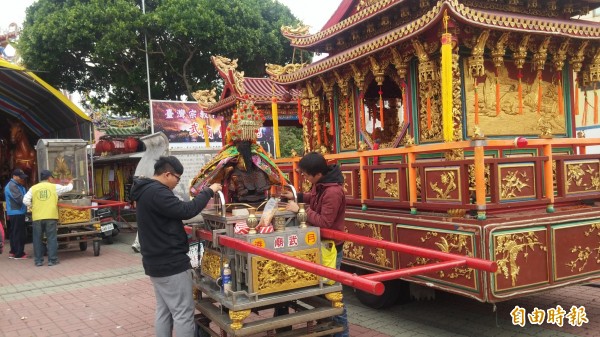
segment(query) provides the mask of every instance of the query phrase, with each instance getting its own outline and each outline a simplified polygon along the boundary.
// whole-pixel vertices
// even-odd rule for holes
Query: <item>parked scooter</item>
[[[111,208],[105,207],[107,208],[98,208],[95,212],[95,216],[100,220],[101,230],[101,235],[104,243],[109,244],[113,244],[113,237],[117,235],[120,231],[117,221],[114,220]]]

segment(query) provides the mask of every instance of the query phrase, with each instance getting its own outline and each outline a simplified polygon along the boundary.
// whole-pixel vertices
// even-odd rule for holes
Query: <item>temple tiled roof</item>
[[[339,7],[322,29],[322,30],[314,34],[301,36],[288,34],[283,34],[291,41],[291,45],[295,47],[309,49],[316,48],[317,46],[350,29],[397,6],[415,6],[415,2],[408,0],[388,0],[370,1],[373,3],[357,11],[356,6],[361,2],[357,0],[343,0]],[[475,0],[466,0],[462,1],[456,0],[439,0],[431,8],[436,8],[445,3],[450,5],[457,10],[469,9],[480,12],[485,12],[486,10],[479,8],[481,5],[475,5]],[[516,6],[510,6],[503,0],[497,0],[489,2],[489,8],[497,10],[499,15],[520,16]],[[579,0],[573,3],[569,3],[572,7],[573,15],[579,15],[588,8],[594,8],[600,6],[600,1],[594,0]],[[545,22],[554,21],[552,20],[569,22],[571,20],[562,20],[558,18],[550,18],[546,16],[531,16],[531,18]],[[547,1],[541,0],[538,3],[539,8],[538,13],[548,13]],[[564,1],[555,1],[562,5]]]
[[[516,32],[567,37],[578,39],[600,40],[600,24],[587,21],[577,20],[552,19],[545,17],[522,15],[511,13],[471,8],[465,6],[457,0],[439,0],[436,5],[419,18],[334,55],[300,69],[294,73],[281,75],[274,78],[275,82],[287,85],[299,82],[325,72],[353,62],[383,49],[414,37],[425,31],[440,20],[445,9],[448,9],[448,13],[457,20],[477,26],[500,30],[516,31]],[[379,2],[389,5],[393,0]]]

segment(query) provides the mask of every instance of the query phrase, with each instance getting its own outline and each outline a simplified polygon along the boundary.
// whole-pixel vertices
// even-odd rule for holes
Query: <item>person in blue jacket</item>
[[[221,185],[216,183],[204,188],[189,202],[181,201],[172,191],[177,185],[184,170],[180,161],[175,156],[162,156],[155,162],[153,178],[135,177],[131,192],[131,199],[136,202],[136,210],[140,248],[144,270],[151,280],[154,288],[156,299],[155,332],[157,337],[171,337],[174,329],[177,337],[193,336],[195,328],[194,319],[195,306],[192,291],[192,272],[190,260],[187,254],[189,250],[188,238],[182,220],[190,219],[200,213],[217,191],[221,190]]]
[[[24,251],[26,236],[25,219],[27,211],[27,207],[23,202],[24,195],[26,194],[25,182],[28,177],[22,169],[15,169],[12,174],[12,178],[7,184],[4,189],[6,204],[6,212],[9,218],[10,224],[10,247],[9,258],[18,259],[27,259],[28,255]]]

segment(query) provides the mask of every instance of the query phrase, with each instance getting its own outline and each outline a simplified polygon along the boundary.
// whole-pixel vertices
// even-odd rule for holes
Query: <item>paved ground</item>
[[[94,257],[91,247],[85,253],[78,250],[59,252],[60,264],[56,266],[35,267],[32,260],[9,260],[6,254],[0,255],[0,336],[153,336],[154,295],[149,279],[143,274],[140,255],[132,252],[129,245],[133,239],[134,233],[120,233],[114,245],[103,245],[99,257]],[[351,289],[345,289],[345,295],[351,326],[351,336],[370,337],[401,336],[431,337],[450,336],[600,336],[600,287],[592,286],[573,286],[498,304],[494,313],[494,306],[439,292],[435,300],[423,301],[414,301],[383,310],[374,310],[366,308],[355,298]],[[545,310],[560,305],[568,311],[571,306],[584,306],[589,322],[579,327],[570,326],[566,321],[563,327],[547,323],[537,326],[527,323],[525,327],[515,326],[511,323],[510,311],[516,306],[524,307],[529,314],[535,307]],[[25,250],[32,254],[32,248],[29,244]]]

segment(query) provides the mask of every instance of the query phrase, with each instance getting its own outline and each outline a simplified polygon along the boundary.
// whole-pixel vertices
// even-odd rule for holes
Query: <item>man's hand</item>
[[[222,185],[218,183],[211,184],[209,188],[215,193],[222,190]]]
[[[299,211],[299,207],[297,203],[293,201],[289,201],[287,205],[286,206],[286,210],[291,211],[295,213],[297,213]]]
[[[281,193],[281,197],[285,198],[289,200],[293,200],[294,196],[292,192],[290,191],[284,191]]]

